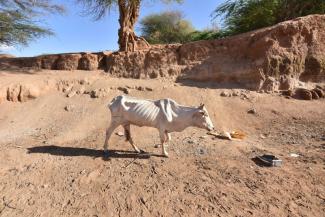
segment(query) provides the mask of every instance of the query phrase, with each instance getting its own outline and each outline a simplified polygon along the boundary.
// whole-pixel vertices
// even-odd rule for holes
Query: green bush
[[[325,14],[325,0],[229,0],[218,6],[213,13],[214,17],[223,16],[224,22],[224,29],[225,35],[233,35],[273,25],[280,22],[311,14]]]
[[[178,11],[170,11],[161,13],[157,14],[153,14],[145,17],[140,21],[140,28],[142,35],[149,43],[154,44],[182,43],[188,41],[191,33],[195,31],[190,22],[184,19],[182,13]]]

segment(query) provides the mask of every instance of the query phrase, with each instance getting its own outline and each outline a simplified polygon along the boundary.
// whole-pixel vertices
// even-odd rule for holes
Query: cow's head
[[[204,104],[201,104],[197,109],[197,110],[193,115],[193,119],[194,125],[200,128],[206,129],[210,131],[214,130],[214,126],[205,107]]]

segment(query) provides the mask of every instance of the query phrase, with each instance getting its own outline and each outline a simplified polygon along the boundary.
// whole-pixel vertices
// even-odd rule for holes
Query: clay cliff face
[[[143,78],[172,77],[180,80],[185,79],[197,81],[213,81],[217,83],[234,84],[248,89],[272,91],[277,90],[288,90],[299,86],[303,82],[325,82],[325,15],[311,15],[280,23],[274,26],[219,40],[201,41],[184,44],[163,45],[153,46],[150,49],[132,52],[98,53],[85,53],[71,54],[49,55],[30,58],[0,58],[0,65],[2,69],[14,65],[21,67],[32,67],[48,69],[69,70],[79,69],[84,70],[102,69],[115,76],[135,78]]]

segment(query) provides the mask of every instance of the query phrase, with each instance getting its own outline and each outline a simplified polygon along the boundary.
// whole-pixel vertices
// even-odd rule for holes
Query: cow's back
[[[110,110],[113,117],[120,117],[123,122],[132,124],[140,126],[156,126],[159,120],[159,115],[160,109],[158,104],[151,100],[139,99],[127,96],[122,95],[114,98],[108,106]]]

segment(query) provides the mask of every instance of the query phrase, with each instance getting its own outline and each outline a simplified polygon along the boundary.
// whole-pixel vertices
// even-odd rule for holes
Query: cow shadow
[[[58,156],[76,157],[77,156],[86,156],[94,158],[100,158],[100,157],[104,160],[109,160],[113,158],[123,158],[144,159],[148,159],[153,156],[156,157],[164,157],[161,155],[159,155],[142,151],[139,153],[133,151],[117,150],[109,150],[109,153],[106,155],[103,150],[99,150],[86,148],[70,147],[64,147],[52,145],[47,145],[49,146],[39,146],[27,148],[28,152],[26,153],[31,154],[39,153],[44,154],[48,154]]]

